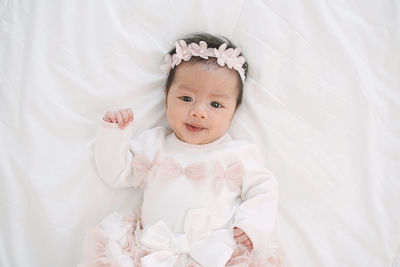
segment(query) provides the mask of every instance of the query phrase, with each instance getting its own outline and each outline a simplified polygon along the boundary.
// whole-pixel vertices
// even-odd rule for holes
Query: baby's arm
[[[243,179],[242,190],[241,197],[243,201],[237,209],[233,226],[238,228],[247,235],[241,238],[249,237],[250,240],[254,249],[261,248],[269,239],[274,227],[277,214],[278,198],[278,184],[276,179],[272,173],[263,167],[262,160],[254,146],[248,146],[250,147],[242,152],[245,172]]]
[[[106,184],[113,188],[123,188],[132,186],[132,172],[131,163],[133,156],[129,148],[129,142],[132,136],[132,129],[133,113],[131,109],[124,109],[116,112],[108,111],[103,118],[97,132],[94,148],[95,163],[99,174]]]

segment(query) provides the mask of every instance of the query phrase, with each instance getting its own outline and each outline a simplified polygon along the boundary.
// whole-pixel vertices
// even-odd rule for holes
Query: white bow
[[[205,267],[223,267],[230,258],[235,247],[235,242],[233,238],[233,233],[231,229],[216,229],[216,225],[219,225],[219,220],[206,209],[201,209],[189,210],[184,221],[184,233],[174,234],[163,221],[159,221],[151,226],[143,230],[140,240],[141,245],[147,249],[153,252],[142,258],[142,267],[175,267],[180,256],[187,253],[198,263]]]

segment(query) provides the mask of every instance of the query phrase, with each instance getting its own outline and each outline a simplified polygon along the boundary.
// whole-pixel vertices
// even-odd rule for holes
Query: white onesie
[[[102,121],[97,133],[95,145],[95,162],[100,176],[111,188],[143,187],[143,199],[140,216],[141,226],[134,229],[135,246],[145,250],[145,256],[141,257],[141,266],[180,266],[179,262],[185,257],[194,259],[197,264],[214,267],[223,266],[229,261],[237,245],[233,237],[233,227],[237,227],[244,231],[251,240],[255,251],[261,251],[270,241],[277,213],[278,195],[278,183],[272,173],[264,167],[255,145],[243,140],[233,140],[228,133],[213,142],[202,145],[194,145],[183,142],[171,131],[163,127],[152,128],[133,138],[132,137],[132,122],[122,131],[117,124]],[[114,213],[114,217],[103,224],[103,230],[112,240],[111,225],[113,220],[117,220]],[[122,259],[115,259],[122,266],[130,261],[129,257]],[[117,250],[114,244],[107,253]]]

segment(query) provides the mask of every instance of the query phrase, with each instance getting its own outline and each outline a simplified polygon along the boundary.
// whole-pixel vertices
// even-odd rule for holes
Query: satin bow
[[[221,162],[217,161],[214,169],[215,183],[215,189],[217,193],[220,193],[224,184],[227,184],[228,188],[232,191],[234,192],[238,192],[240,191],[240,187],[242,183],[243,171],[243,166],[241,162],[236,162],[232,164],[225,170],[224,167]]]
[[[207,164],[204,162],[195,163],[183,168],[180,164],[171,158],[168,158],[164,160],[164,161],[160,166],[160,171],[159,169],[160,174],[162,177],[171,178],[177,177],[181,175],[185,175],[189,178],[196,179],[200,179],[205,177],[207,173]]]
[[[230,258],[235,247],[235,242],[233,238],[233,233],[231,229],[221,229],[215,230],[216,225],[220,224],[219,220],[206,209],[202,208],[199,209],[189,210],[184,221],[184,233],[173,234],[168,227],[163,221],[159,221],[151,226],[143,230],[140,240],[141,245],[146,248],[154,251],[141,259],[142,267],[152,267],[157,266],[168,267],[172,267],[181,259],[180,255],[187,253],[198,263],[205,267],[223,267]]]
[[[131,166],[133,169],[133,178],[132,185],[136,187],[142,184],[146,179],[152,167],[159,164],[159,151],[157,151],[151,163],[145,156],[141,154],[137,155],[134,156],[132,161]]]

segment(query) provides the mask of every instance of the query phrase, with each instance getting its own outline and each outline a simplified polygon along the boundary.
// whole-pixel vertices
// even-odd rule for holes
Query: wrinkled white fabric
[[[135,114],[135,134],[157,125],[166,125],[163,109],[163,75],[159,68],[165,53],[174,46],[174,41],[187,33],[200,30],[225,35],[241,47],[249,63],[250,71],[245,86],[243,105],[236,114],[230,132],[233,137],[248,139],[260,146],[266,169],[270,169],[280,182],[280,194],[277,235],[289,266],[392,266],[400,248],[400,179],[400,127],[399,56],[400,34],[398,1],[320,1],[316,0],[208,1],[92,1],[62,0],[58,1],[0,0],[0,265],[5,267],[46,266],[73,267],[80,261],[84,232],[111,212],[133,210],[141,194],[134,189],[111,190],[98,178],[93,157],[93,147],[98,120],[107,110],[131,107]]]

